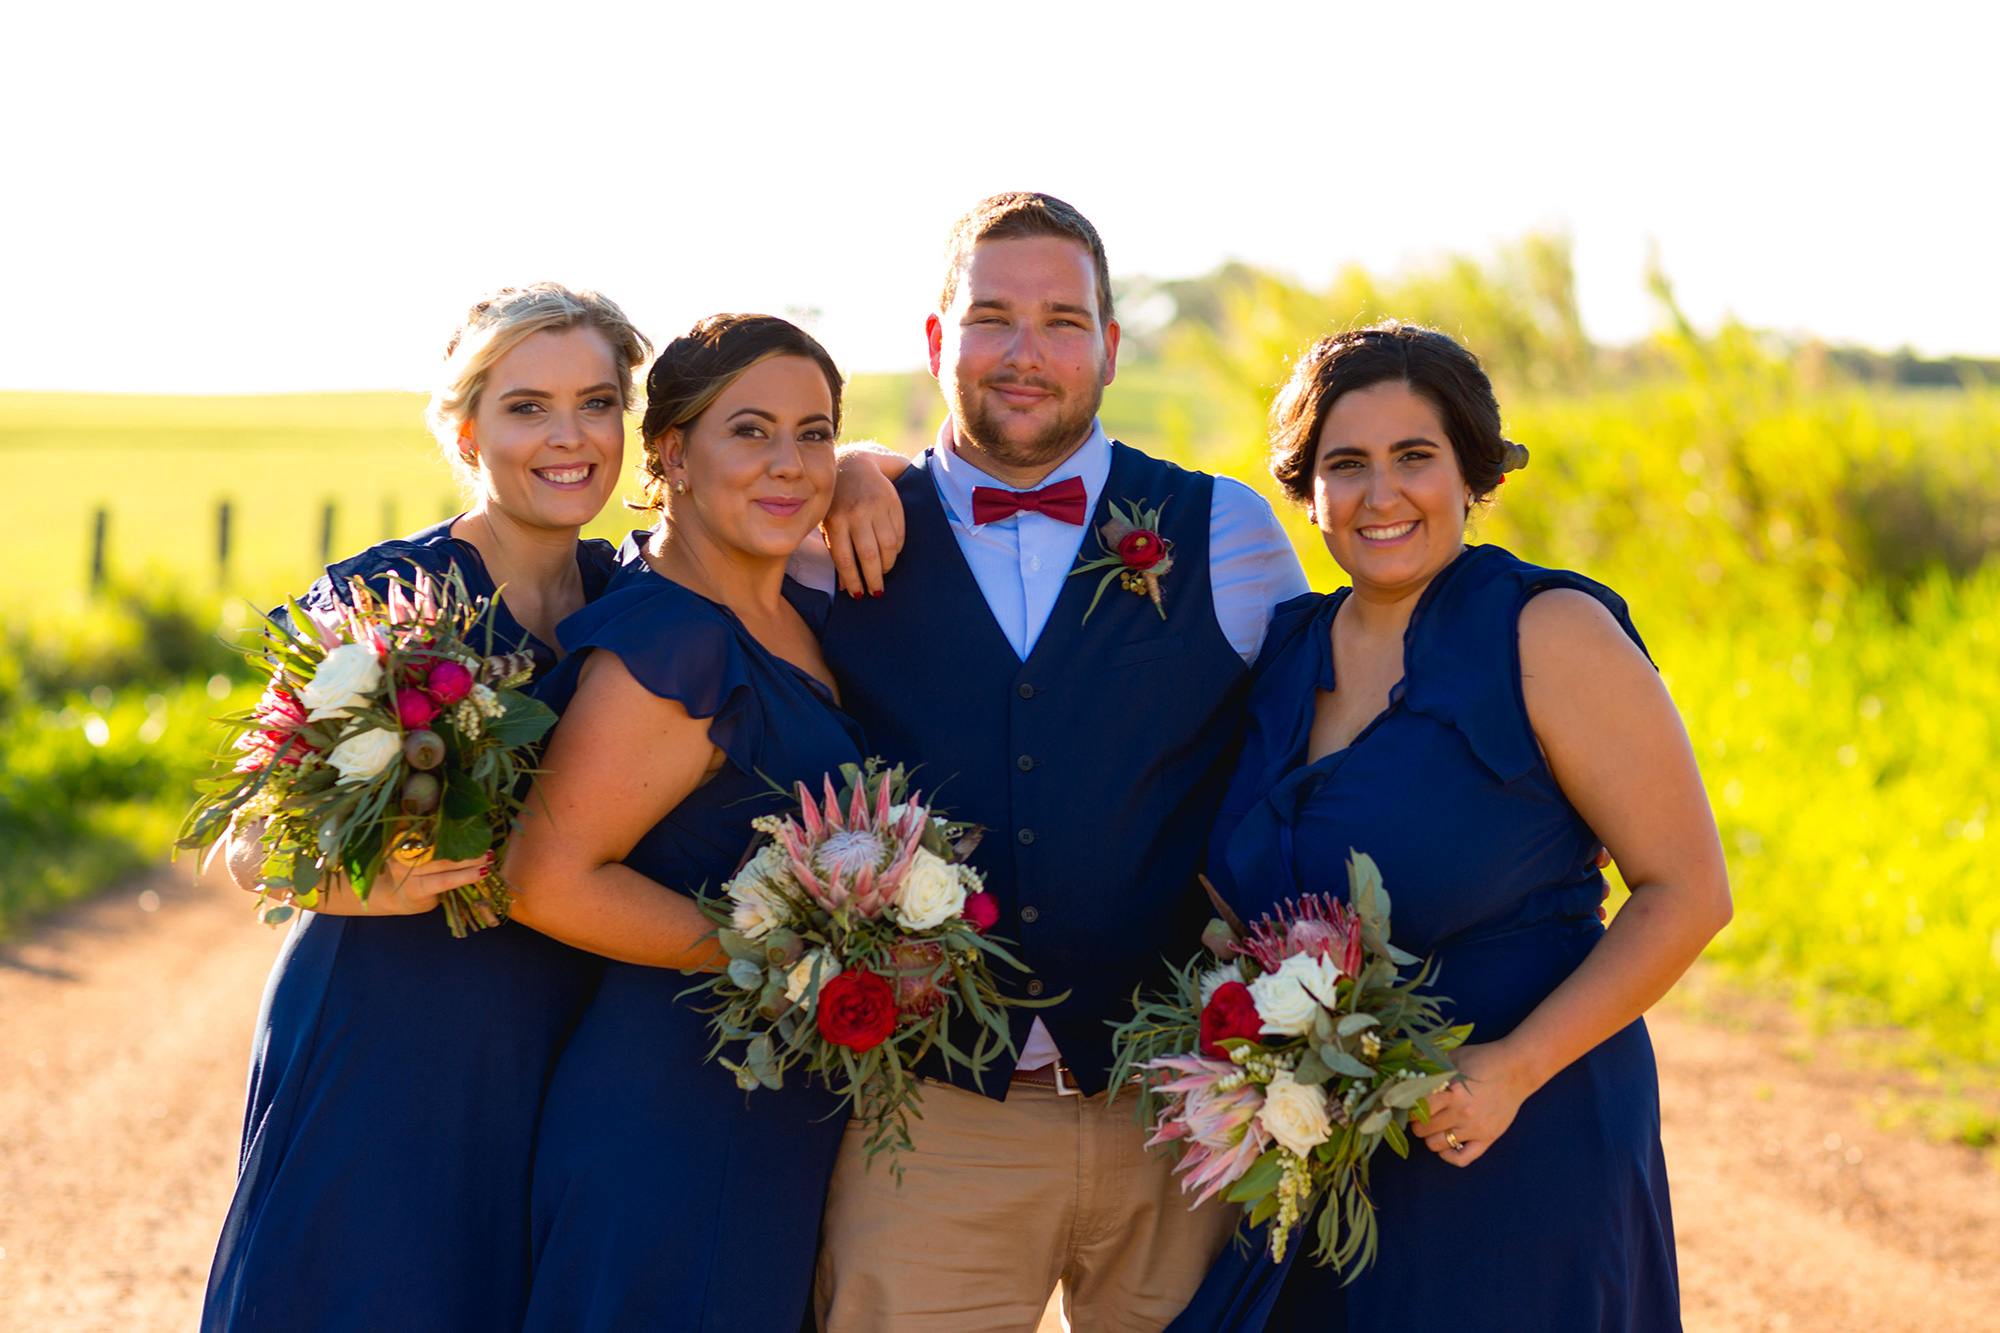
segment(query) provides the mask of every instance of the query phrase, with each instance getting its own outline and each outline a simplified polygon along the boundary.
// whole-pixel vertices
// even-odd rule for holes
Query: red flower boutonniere
[[[1127,592],[1149,597],[1162,619],[1166,617],[1160,591],[1161,578],[1172,571],[1174,544],[1159,533],[1160,509],[1146,510],[1141,499],[1123,510],[1113,501],[1110,506],[1111,518],[1096,531],[1103,555],[1081,563],[1071,571],[1071,577],[1100,569],[1105,570],[1083,619],[1086,623],[1105,590],[1115,578]]]

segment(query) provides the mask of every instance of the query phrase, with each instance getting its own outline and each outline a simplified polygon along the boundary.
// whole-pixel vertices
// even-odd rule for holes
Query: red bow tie
[[[973,489],[973,521],[976,526],[1000,521],[1021,512],[1039,513],[1059,521],[1080,526],[1085,523],[1087,515],[1087,497],[1085,485],[1080,477],[1073,477],[1037,490],[1019,491],[980,486]]]

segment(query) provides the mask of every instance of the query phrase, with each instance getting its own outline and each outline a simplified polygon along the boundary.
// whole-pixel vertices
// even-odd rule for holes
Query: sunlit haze
[[[1652,243],[1698,323],[1722,318],[1877,346],[2000,355],[2000,248],[1993,245],[1993,52],[2000,47],[2000,8],[1989,5],[1348,5],[639,5],[10,5],[0,23],[6,193],[0,240],[12,313],[0,329],[0,387],[183,393],[422,387],[459,312],[485,287],[546,277],[609,292],[658,340],[712,310],[818,311],[816,329],[849,371],[916,367],[946,225],[979,196],[1011,187],[1046,190],[1074,202],[1101,227],[1116,275],[1189,276],[1236,257],[1320,282],[1347,261],[1387,270],[1447,249],[1479,253],[1535,227],[1573,235],[1583,316],[1598,340],[1634,339],[1654,320],[1641,278]]]

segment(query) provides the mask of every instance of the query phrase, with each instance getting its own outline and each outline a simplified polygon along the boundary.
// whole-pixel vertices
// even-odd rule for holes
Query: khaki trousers
[[[1225,1244],[1241,1210],[1213,1202],[1191,1212],[1165,1157],[1147,1152],[1129,1092],[1107,1107],[1106,1094],[1085,1098],[1014,1084],[1005,1103],[940,1083],[927,1081],[900,1190],[884,1158],[865,1170],[862,1130],[850,1124],[836,1166],[824,1216],[815,1287],[816,1310],[823,1333],[1034,1333],[1059,1282],[1073,1333],[1157,1333],[1180,1312]]]

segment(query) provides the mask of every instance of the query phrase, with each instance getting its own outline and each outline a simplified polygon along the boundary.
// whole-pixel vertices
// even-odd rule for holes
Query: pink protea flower
[[[1166,1057],[1149,1062],[1147,1068],[1179,1072],[1182,1076],[1157,1088],[1175,1102],[1161,1117],[1148,1147],[1184,1140],[1183,1156],[1174,1171],[1182,1176],[1182,1191],[1199,1190],[1194,1206],[1198,1206],[1241,1177],[1271,1143],[1271,1135],[1258,1116],[1264,1101],[1262,1090],[1248,1079],[1224,1091],[1222,1081],[1241,1076],[1242,1071],[1229,1061],[1190,1056]]]
[[[871,808],[865,784],[858,784],[844,814],[829,776],[824,782],[824,802],[817,801],[802,782],[798,788],[803,824],[787,818],[776,834],[796,880],[817,903],[831,912],[847,907],[865,919],[876,919],[895,897],[922,838],[929,812],[913,799],[901,807],[901,814],[893,816],[889,781],[879,782],[876,802]]]
[[[1281,903],[1251,927],[1238,948],[1268,972],[1276,970],[1285,958],[1299,954],[1333,958],[1344,975],[1355,976],[1360,970],[1363,950],[1359,918],[1348,905],[1324,895],[1311,895]]]
[[[293,691],[274,682],[267,686],[254,709],[254,716],[264,730],[289,734],[304,726],[307,721],[307,711]]]

